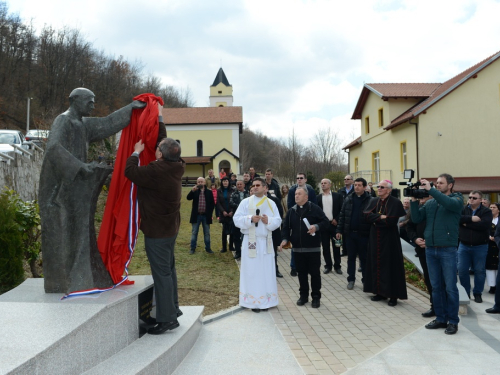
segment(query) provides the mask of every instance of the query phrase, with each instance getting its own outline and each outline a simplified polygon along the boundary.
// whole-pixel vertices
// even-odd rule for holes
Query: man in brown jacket
[[[139,156],[144,149],[144,145],[141,140],[135,144],[135,151],[127,160],[125,171],[125,176],[138,186],[137,196],[141,218],[140,228],[144,234],[146,251],[150,264],[154,281],[156,302],[156,325],[148,330],[148,334],[160,334],[178,327],[177,317],[182,314],[178,307],[177,280],[175,266],[174,247],[180,224],[181,179],[185,169],[185,164],[180,158],[181,149],[179,143],[170,138],[164,138],[159,144],[156,150],[157,159],[146,166],[138,166]]]

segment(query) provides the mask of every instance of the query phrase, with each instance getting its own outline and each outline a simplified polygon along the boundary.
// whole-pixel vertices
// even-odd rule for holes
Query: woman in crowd
[[[283,184],[281,187],[281,194],[282,198],[281,201],[283,208],[283,219],[286,215],[288,210],[287,199],[289,190],[289,186],[287,184]]]
[[[227,235],[231,236],[233,221],[233,217],[232,219],[234,213],[232,208],[229,204],[232,192],[228,177],[221,178],[221,187],[217,191],[217,205],[219,212],[219,222],[223,225],[222,232],[222,248],[221,253],[227,252]]]
[[[486,261],[486,276],[488,284],[490,287],[489,293],[494,294],[496,290],[496,278],[498,270],[499,254],[499,249],[496,244],[493,237],[498,223],[500,204],[498,203],[493,203],[489,206],[493,214],[493,220],[491,226],[488,251]]]
[[[226,178],[226,173],[222,167],[219,174],[220,176],[221,181],[225,176]]]

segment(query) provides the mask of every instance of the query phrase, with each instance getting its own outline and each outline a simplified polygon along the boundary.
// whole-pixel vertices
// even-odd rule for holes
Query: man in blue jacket
[[[434,187],[425,179],[420,180],[422,186],[434,199],[430,200],[420,207],[417,200],[411,202],[411,217],[413,222],[418,223],[426,219],[426,227],[424,233],[426,245],[426,257],[432,289],[432,294],[436,319],[426,325],[426,329],[446,328],[445,334],[455,334],[458,330],[459,295],[457,285],[457,249],[459,229],[459,223],[463,206],[462,193],[456,193],[452,191],[455,180],[448,174],[440,174]]]

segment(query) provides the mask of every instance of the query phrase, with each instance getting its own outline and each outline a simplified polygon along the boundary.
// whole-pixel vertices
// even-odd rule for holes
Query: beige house
[[[217,175],[222,168],[228,173],[231,168],[233,173],[240,174],[239,147],[239,137],[242,132],[243,119],[242,114],[242,107],[232,107],[232,87],[229,83],[221,67],[210,89],[210,107],[174,108],[163,108],[163,115],[168,137],[175,139],[181,144],[183,158],[187,164],[184,176],[193,177],[206,176],[209,169],[214,169]]]
[[[497,136],[500,123],[500,53],[497,53],[443,83],[389,83],[365,84],[351,119],[361,120],[361,136],[343,148],[349,152],[349,169],[354,176],[363,177],[369,181],[377,182],[383,179],[389,179],[395,184],[405,181],[403,177],[403,169],[414,169],[416,178],[436,179],[440,173],[449,173],[456,179],[455,190],[466,193],[476,189],[488,194],[489,198],[495,202],[499,201],[500,185],[500,168],[496,163],[500,140]]]

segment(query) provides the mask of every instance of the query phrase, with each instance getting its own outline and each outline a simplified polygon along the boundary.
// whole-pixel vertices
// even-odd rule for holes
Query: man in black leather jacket
[[[369,193],[364,190],[367,185],[366,179],[358,178],[354,182],[354,193],[348,195],[343,204],[339,218],[339,222],[336,231],[336,238],[340,239],[343,234],[343,242],[348,251],[347,271],[348,275],[347,280],[348,281],[347,290],[353,290],[356,278],[356,257],[359,256],[361,266],[363,275],[366,258],[370,225],[364,218],[363,212],[372,198]]]

